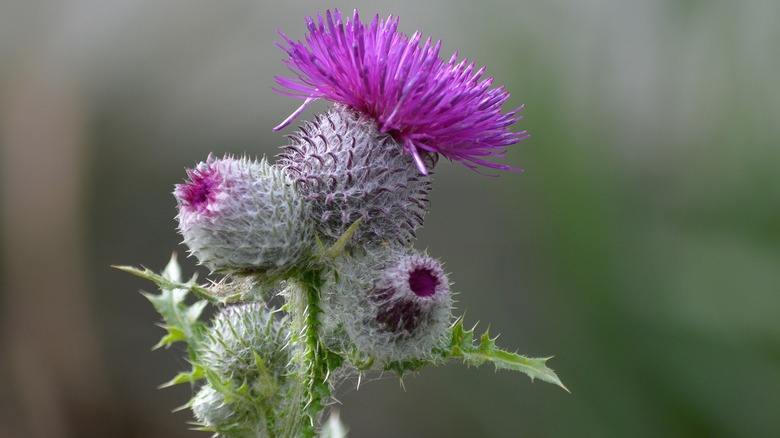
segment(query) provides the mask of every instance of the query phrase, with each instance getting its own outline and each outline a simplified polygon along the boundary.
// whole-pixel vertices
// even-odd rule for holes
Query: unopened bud
[[[338,280],[328,284],[325,295],[332,307],[328,309],[337,313],[350,340],[361,353],[387,362],[429,358],[435,349],[447,343],[447,330],[452,320],[452,300],[449,281],[439,262],[421,253],[387,246],[369,251],[365,256],[347,257],[338,269]]]
[[[289,360],[289,350],[285,348],[289,340],[286,322],[278,317],[282,312],[269,310],[259,303],[252,303],[226,307],[216,316],[198,355],[200,363],[207,369],[216,373],[221,379],[254,382],[259,384],[277,384],[284,378]],[[274,391],[257,387],[261,392],[270,393]]]
[[[319,226],[319,232],[336,240],[358,219],[362,218],[361,225],[352,238],[357,242],[389,242],[406,244],[414,238],[416,231],[422,224],[429,207],[428,195],[431,189],[431,177],[420,173],[409,154],[405,153],[403,146],[390,134],[381,133],[373,119],[363,116],[343,105],[335,105],[328,113],[317,117],[315,121],[305,123],[298,132],[290,136],[291,143],[280,156],[280,163],[285,169],[289,178],[311,205],[310,213]],[[436,159],[435,155],[426,155],[425,162],[432,170]]]
[[[226,272],[239,271],[256,271],[268,273],[276,273],[285,271],[303,259],[311,248],[313,233],[302,198],[286,181],[283,172],[279,167],[270,165],[264,160],[257,162],[245,158],[239,159],[228,157],[218,159],[211,158],[188,171],[189,181],[176,186],[174,193],[178,201],[179,230],[184,238],[184,242],[201,263],[214,271]]]

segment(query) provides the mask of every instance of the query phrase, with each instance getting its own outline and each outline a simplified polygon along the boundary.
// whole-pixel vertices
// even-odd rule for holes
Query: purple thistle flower
[[[507,128],[522,117],[515,115],[523,106],[503,115],[501,106],[510,95],[502,87],[491,89],[492,78],[481,79],[485,68],[477,69],[466,59],[456,63],[457,51],[446,63],[438,56],[442,41],[432,44],[430,37],[420,47],[421,35],[418,31],[409,38],[397,31],[398,19],[391,16],[386,20],[380,20],[378,14],[368,26],[362,24],[355,10],[352,20],[343,21],[340,11],[326,12],[325,18],[318,14],[316,22],[312,16],[306,20],[309,31],[305,43],[293,41],[279,31],[287,46],[276,44],[291,56],[285,62],[297,79],[276,77],[277,83],[288,90],[275,90],[288,96],[305,99],[304,104],[274,130],[284,128],[313,101],[320,98],[347,105],[374,118],[378,124],[381,132],[393,135],[414,158],[416,165],[423,174],[427,173],[422,154],[440,154],[474,169],[480,166],[496,169],[521,171],[512,167],[485,161],[484,157],[504,157],[506,147],[528,137],[526,131],[510,132]]]

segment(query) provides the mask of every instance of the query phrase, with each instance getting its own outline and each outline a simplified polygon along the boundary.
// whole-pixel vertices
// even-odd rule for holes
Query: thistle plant
[[[544,359],[530,358],[499,349],[487,331],[476,340],[474,329],[465,329],[463,318],[454,316],[451,283],[440,261],[412,247],[428,211],[433,171],[441,157],[475,168],[519,170],[487,159],[504,157],[505,147],[528,137],[526,133],[509,131],[519,109],[505,113],[500,108],[509,96],[465,59],[457,63],[457,53],[445,62],[438,54],[441,43],[422,42],[419,32],[407,37],[397,31],[397,17],[362,23],[357,13],[347,20],[336,10],[307,20],[306,43],[293,41],[280,32],[293,78],[277,78],[280,93],[305,100],[277,129],[282,129],[316,99],[331,101],[332,106],[290,135],[275,164],[243,158],[210,156],[187,172],[188,179],[175,187],[178,227],[190,254],[217,277],[205,285],[183,279],[175,255],[159,275],[147,269],[119,268],[157,283],[159,294],[145,294],[163,318],[166,333],[157,346],[185,342],[191,368],[177,375],[168,385],[191,383],[194,395],[188,404],[200,429],[225,437],[288,437],[337,436],[343,429],[335,416],[323,427],[323,412],[333,400],[333,392],[346,378],[390,370],[401,377],[426,365],[458,360],[471,367],[491,362],[498,369],[514,370],[565,388]],[[210,322],[203,314],[208,305],[217,307]]]

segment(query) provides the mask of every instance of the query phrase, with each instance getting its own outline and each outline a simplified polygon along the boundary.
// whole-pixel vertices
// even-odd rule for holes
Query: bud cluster
[[[206,286],[182,282],[174,259],[161,277],[144,270],[125,269],[157,282],[163,292],[157,296],[147,295],[165,320],[167,334],[159,345],[187,341],[192,371],[176,377],[172,383],[200,382],[190,406],[203,429],[232,437],[313,436],[339,376],[376,370],[408,371],[455,356],[473,366],[492,360],[498,367],[523,371],[533,377],[561,384],[541,359],[530,359],[497,349],[486,332],[476,346],[471,332],[453,321],[450,282],[439,261],[412,247],[428,211],[433,171],[440,155],[471,168],[518,169],[484,160],[503,156],[505,147],[528,137],[524,132],[512,133],[507,128],[520,118],[500,109],[509,94],[481,77],[484,69],[474,70],[474,64],[438,58],[440,43],[420,45],[420,33],[408,38],[397,31],[398,19],[378,19],[366,27],[355,12],[351,20],[331,11],[308,21],[307,45],[287,38],[279,45],[291,58],[285,61],[296,75],[295,79],[276,78],[284,94],[305,99],[303,106],[277,128],[285,126],[316,98],[331,101],[334,106],[290,135],[275,165],[261,159],[210,156],[187,172],[188,180],[175,186],[178,229],[191,255],[213,272],[225,277]],[[198,320],[208,301],[222,308],[208,325]],[[185,305],[187,290],[204,300]]]
[[[428,210],[433,168],[437,160],[433,153],[423,156],[428,171],[423,175],[405,149],[391,134],[380,132],[375,121],[343,105],[337,105],[299,128],[281,154],[278,164],[228,156],[208,159],[187,172],[189,180],[176,186],[179,229],[185,244],[202,265],[227,277],[208,288],[209,294],[222,302],[231,298],[245,303],[223,309],[214,319],[196,352],[198,364],[209,377],[190,403],[197,419],[209,430],[243,432],[262,436],[286,431],[268,418],[282,418],[283,414],[315,404],[310,400],[297,400],[295,388],[317,385],[305,376],[317,373],[316,356],[339,357],[346,370],[384,369],[408,360],[431,360],[449,342],[448,331],[452,321],[450,285],[440,263],[410,246]],[[267,302],[272,298],[256,291],[281,291],[284,312],[271,310]],[[324,376],[339,370],[327,368]]]

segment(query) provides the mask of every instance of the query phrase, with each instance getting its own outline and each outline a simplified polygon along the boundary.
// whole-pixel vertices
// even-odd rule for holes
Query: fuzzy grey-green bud
[[[197,352],[198,363],[204,370],[208,381],[195,396],[191,404],[195,416],[204,426],[221,433],[229,430],[228,436],[282,436],[288,425],[284,422],[285,414],[295,403],[295,395],[299,392],[300,382],[291,377],[293,349],[290,344],[289,322],[281,311],[269,310],[260,302],[226,307],[215,318]]]
[[[258,162],[244,158],[238,159],[227,156],[221,159],[210,158],[187,172],[190,180],[177,186],[173,194],[177,197],[179,229],[185,243],[202,264],[217,272],[254,271],[274,274],[288,270],[308,255],[313,241],[313,229],[308,217],[303,198],[288,184],[281,168],[269,164],[264,160]]]
[[[216,373],[221,379],[227,380],[256,382],[263,384],[274,385],[284,377],[290,359],[289,350],[285,348],[290,340],[285,317],[280,318],[281,312],[269,310],[261,303],[252,303],[226,307],[215,318],[198,355],[201,366]],[[261,392],[273,393],[273,387],[261,389]]]

